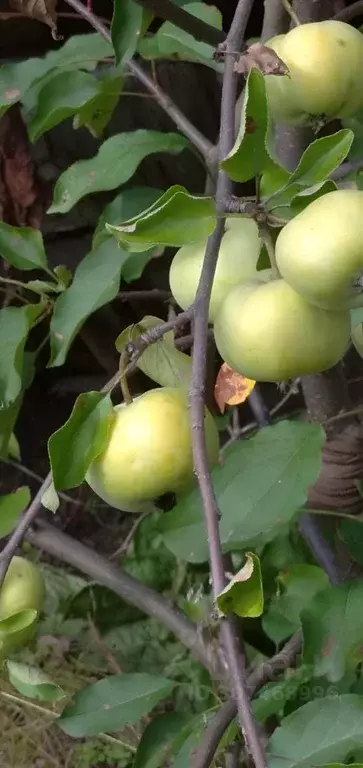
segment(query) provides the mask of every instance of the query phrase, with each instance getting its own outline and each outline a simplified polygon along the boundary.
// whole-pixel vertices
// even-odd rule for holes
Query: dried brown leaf
[[[238,405],[244,402],[249,396],[255,386],[255,381],[235,372],[224,362],[219,371],[216,381],[214,392],[215,399],[220,410],[223,414],[226,405]]]
[[[234,70],[238,73],[246,76],[252,68],[257,69],[265,75],[285,76],[290,74],[288,68],[281,58],[277,55],[273,49],[260,43],[254,43],[242,53],[234,65]]]
[[[9,0],[10,6],[22,14],[42,22],[50,27],[53,39],[57,40],[62,39],[57,33],[57,15],[56,10],[57,0]]]

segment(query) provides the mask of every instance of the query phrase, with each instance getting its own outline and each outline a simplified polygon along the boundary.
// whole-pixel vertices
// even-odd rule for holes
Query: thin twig
[[[224,229],[225,199],[230,196],[232,188],[231,182],[223,171],[219,171],[217,179],[216,194],[217,209],[219,216],[216,227],[208,242],[194,307],[194,344],[190,396],[194,462],[203,505],[209,548],[213,592],[215,600],[225,585],[225,576],[218,522],[219,512],[208,465],[204,424],[206,385],[208,312],[212,285]],[[264,750],[252,712],[245,674],[245,659],[239,648],[239,643],[233,618],[226,618],[221,621],[221,638],[226,655],[231,689],[236,699],[239,721],[246,740],[247,746],[257,768],[264,768],[265,764]],[[234,125],[234,117],[237,88],[231,53],[240,48],[254,0],[239,0],[229,33],[224,47],[225,63],[222,92],[220,135],[218,151],[220,160],[226,156],[233,146],[235,134]]]
[[[352,409],[343,411],[325,420],[323,423],[324,426],[329,425],[338,421],[351,418],[353,416],[361,416],[363,413],[363,406]]]
[[[332,586],[338,586],[342,581],[342,576],[337,561],[335,552],[322,532],[317,519],[310,514],[306,513],[301,516],[299,521],[298,528],[309,547],[317,563],[326,573]]]
[[[141,513],[132,526],[129,532],[121,544],[114,553],[110,556],[110,560],[113,560],[127,553],[129,548],[138,529],[143,520],[149,515],[149,512]]]
[[[56,558],[68,564],[116,593],[128,603],[138,608],[147,615],[157,619],[173,633],[202,665],[207,668],[215,679],[223,679],[224,675],[222,666],[218,652],[212,643],[203,637],[203,633],[187,618],[183,612],[162,596],[115,565],[109,562],[105,557],[54,527],[49,525],[43,526],[35,530],[28,530],[26,537],[32,544]]]
[[[363,159],[361,158],[354,161],[349,161],[340,165],[330,176],[331,179],[338,181],[344,178],[351,173],[358,172],[363,169]]]
[[[123,291],[119,292],[117,298],[123,301],[134,300],[144,300],[167,301],[172,299],[172,295],[170,291],[154,288],[153,289],[141,290],[137,290]]]
[[[17,469],[42,484],[44,483],[44,478],[43,478],[32,470],[17,461],[6,458],[1,458],[0,461],[13,467]],[[57,491],[58,495],[66,502],[80,507],[84,507],[84,502],[73,498],[67,494],[63,492]]]
[[[191,768],[209,768],[213,761],[216,751],[221,740],[232,720],[236,717],[237,711],[236,703],[233,699],[229,699],[220,709],[204,731],[203,739],[201,744],[195,753],[192,761]],[[299,631],[288,641],[282,650],[271,659],[263,663],[249,675],[247,682],[250,696],[254,694],[269,681],[273,680],[278,674],[284,671],[294,663],[300,651],[302,638]]]
[[[127,63],[127,67],[131,74],[144,85],[148,92],[152,94],[159,105],[168,115],[178,128],[184,134],[203,156],[208,166],[213,149],[213,145],[189,120],[166,93],[153,80],[136,61],[130,59]],[[74,8],[107,42],[112,43],[111,36],[107,28],[94,13],[90,10],[79,0],[66,0],[67,4]]]

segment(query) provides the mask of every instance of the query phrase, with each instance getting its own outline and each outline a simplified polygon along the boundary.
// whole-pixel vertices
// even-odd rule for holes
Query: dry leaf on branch
[[[223,414],[226,405],[238,405],[242,403],[247,399],[254,388],[256,382],[247,378],[242,375],[235,372],[224,362],[220,369],[217,377],[214,391],[215,399],[220,410]]]
[[[57,0],[9,0],[10,6],[22,14],[42,22],[50,27],[53,39],[58,40],[63,38],[57,34],[57,15],[56,10]]]
[[[290,74],[286,65],[273,49],[260,43],[254,43],[240,55],[234,66],[235,72],[246,76],[252,68],[257,69],[265,75],[285,76]]]

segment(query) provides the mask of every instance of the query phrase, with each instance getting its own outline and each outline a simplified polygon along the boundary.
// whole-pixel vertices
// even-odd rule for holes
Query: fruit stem
[[[130,405],[133,401],[129,388],[127,379],[126,370],[129,361],[129,357],[126,347],[122,352],[120,356],[120,362],[119,366],[120,374],[120,386],[124,401],[126,405]]]
[[[279,273],[276,262],[275,253],[275,249],[274,244],[270,230],[265,224],[259,223],[259,232],[262,240],[266,248],[272,270],[274,274],[274,277],[279,277]]]

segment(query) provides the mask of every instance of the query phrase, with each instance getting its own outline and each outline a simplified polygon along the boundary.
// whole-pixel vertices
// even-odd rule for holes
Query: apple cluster
[[[277,382],[326,370],[342,359],[350,341],[350,308],[355,297],[363,264],[363,192],[345,189],[329,193],[315,200],[281,230],[277,238],[275,254],[277,269],[257,270],[262,244],[255,220],[239,217],[227,218],[211,294],[209,320],[214,326],[215,342],[221,357],[236,371],[250,379]],[[86,479],[98,496],[112,506],[130,512],[151,511],[155,499],[169,492],[180,494],[188,490],[194,482],[192,432],[187,393],[181,389],[163,387],[143,394],[128,405],[122,404],[114,409],[107,447],[90,465]],[[363,36],[355,29],[341,22],[329,21],[299,27],[268,42],[288,67],[289,77],[266,76],[266,87],[272,117],[276,121],[299,125],[315,123],[324,118],[348,116],[363,106],[361,79],[363,68]],[[182,246],[175,255],[170,268],[170,288],[177,303],[186,310],[194,301],[205,255],[206,240]],[[218,460],[218,433],[212,416],[205,410],[205,426],[208,460],[211,466]]]
[[[359,280],[363,267],[363,192],[351,188],[331,192],[315,200],[281,230],[277,238],[275,254],[279,277],[270,270],[257,271],[257,264],[261,247],[257,224],[251,219],[227,219],[212,290],[209,320],[213,323],[216,346],[223,360],[234,370],[254,380],[273,382],[324,371],[338,362],[347,350],[350,339],[350,308],[361,289]],[[194,301],[206,246],[204,242],[182,247],[175,256],[170,269],[170,286],[176,301],[185,309]]]

